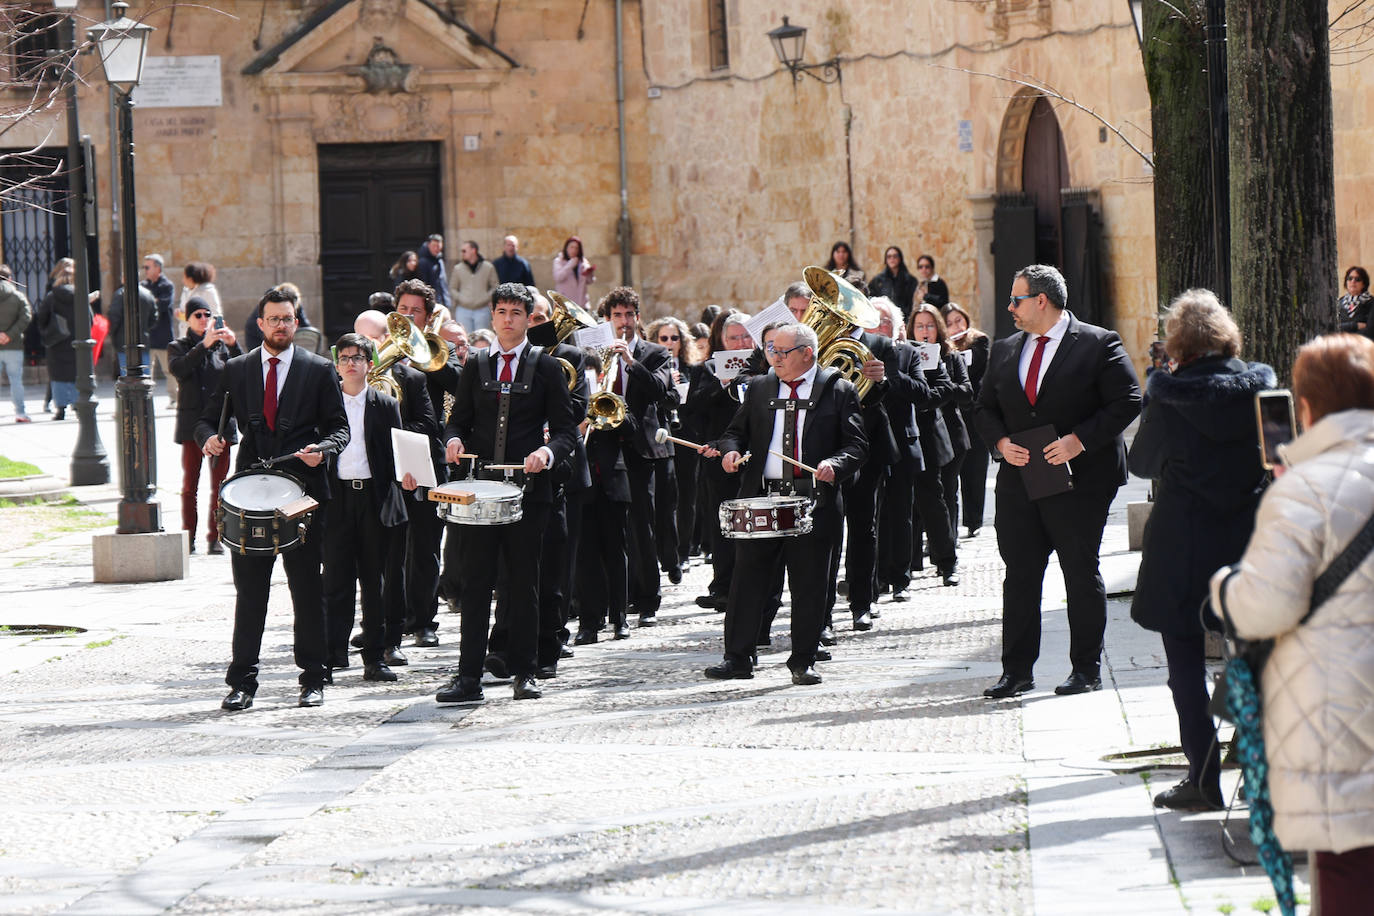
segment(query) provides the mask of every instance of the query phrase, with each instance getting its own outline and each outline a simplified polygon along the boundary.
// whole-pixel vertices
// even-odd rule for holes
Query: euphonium
[[[576,330],[596,327],[597,321],[587,311],[571,300],[554,290],[547,290],[546,295],[554,307],[549,319],[553,323],[558,343],[566,343]],[[555,357],[559,362],[566,378],[569,391],[575,390],[577,383],[577,371],[569,361],[561,357]]]
[[[874,383],[860,373],[864,362],[875,358],[869,348],[849,335],[852,327],[867,328],[877,326],[879,319],[877,311],[863,294],[846,280],[820,267],[806,267],[803,277],[813,293],[810,304],[800,320],[816,332],[819,345],[817,360],[820,365],[836,369],[856,387],[859,398],[864,399]]]
[[[441,321],[441,315],[436,312],[429,323],[422,331],[423,338],[431,353],[429,361],[424,363],[412,359],[413,366],[423,372],[430,373],[439,370],[447,364],[450,353],[449,344],[439,336],[438,332]]]
[[[367,373],[366,380],[368,385],[400,401],[403,392],[390,373],[391,366],[402,358],[407,358],[418,367],[429,366],[434,357],[423,333],[404,315],[393,312],[387,316],[388,335],[374,354],[374,365]]]

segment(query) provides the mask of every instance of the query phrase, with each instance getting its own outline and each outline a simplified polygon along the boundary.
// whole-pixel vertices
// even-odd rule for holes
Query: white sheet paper
[[[422,434],[398,428],[392,428],[392,441],[396,480],[401,481],[407,473],[413,475],[420,486],[435,487],[437,483],[430,453],[430,438]]]
[[[615,339],[614,328],[610,322],[604,322],[593,328],[578,329],[574,333],[574,341],[576,346],[581,349],[599,349],[609,347]]]
[[[755,315],[746,320],[745,324],[755,345],[762,347],[762,332],[767,325],[777,321],[782,321],[788,323],[796,323],[795,317],[783,302],[778,301],[771,304]]]
[[[914,343],[918,353],[918,366],[922,371],[936,369],[940,363],[940,344]]]
[[[960,356],[967,366],[971,366],[974,356],[974,352],[971,348],[966,350],[958,351]]]

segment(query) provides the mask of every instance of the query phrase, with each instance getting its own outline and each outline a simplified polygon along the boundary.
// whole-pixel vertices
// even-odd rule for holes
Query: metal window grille
[[[726,0],[707,0],[708,36],[710,67],[713,71],[729,68],[729,59],[728,36],[726,24]]]
[[[59,78],[66,61],[61,44],[61,32],[59,27],[63,20],[62,16],[43,14],[31,14],[15,22],[10,43],[10,64],[7,82],[26,84],[54,81]],[[10,16],[17,15],[11,10]]]

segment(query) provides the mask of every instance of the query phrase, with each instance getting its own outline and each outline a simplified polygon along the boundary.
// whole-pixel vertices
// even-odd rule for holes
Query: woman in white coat
[[[1253,536],[1239,564],[1218,571],[1211,581],[1213,607],[1225,607],[1240,637],[1251,640],[1276,638],[1276,645],[1261,675],[1262,713],[1276,836],[1286,849],[1315,851],[1313,885],[1322,915],[1367,913],[1374,884],[1374,646],[1374,554],[1368,555],[1306,622],[1314,582],[1374,515],[1374,342],[1357,335],[1339,334],[1318,338],[1301,349],[1292,371],[1297,412],[1305,432],[1282,451],[1286,469],[1261,500]]]

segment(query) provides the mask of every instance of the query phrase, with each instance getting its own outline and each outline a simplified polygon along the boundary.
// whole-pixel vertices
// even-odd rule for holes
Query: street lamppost
[[[803,64],[807,27],[790,24],[788,16],[784,16],[781,26],[769,31],[767,34],[779,60],[790,72],[795,83],[800,81],[802,73],[824,83],[838,82],[841,77],[838,57],[827,61],[810,65]],[[821,75],[811,72],[819,69]]]
[[[90,28],[87,35],[95,45],[106,79],[117,95],[121,198],[119,202],[125,309],[124,329],[127,373],[116,382],[117,420],[121,442],[120,457],[121,501],[118,507],[118,534],[161,532],[162,528],[160,505],[154,498],[156,490],[156,458],[153,415],[153,380],[146,360],[139,300],[139,265],[134,206],[133,102],[131,96],[141,77],[151,27],[127,17],[128,4],[120,0],[110,7],[114,18]]]
[[[75,341],[78,397],[74,406],[78,419],[78,438],[70,466],[72,486],[107,484],[110,478],[109,462],[95,420],[93,346],[89,308],[79,307],[90,300],[85,223],[87,196],[84,150],[78,122],[76,61],[77,37],[75,13],[79,0],[53,0],[54,8],[68,12],[65,28],[67,67],[64,75],[66,102],[68,187],[68,224],[70,236],[70,252],[74,262]]]

